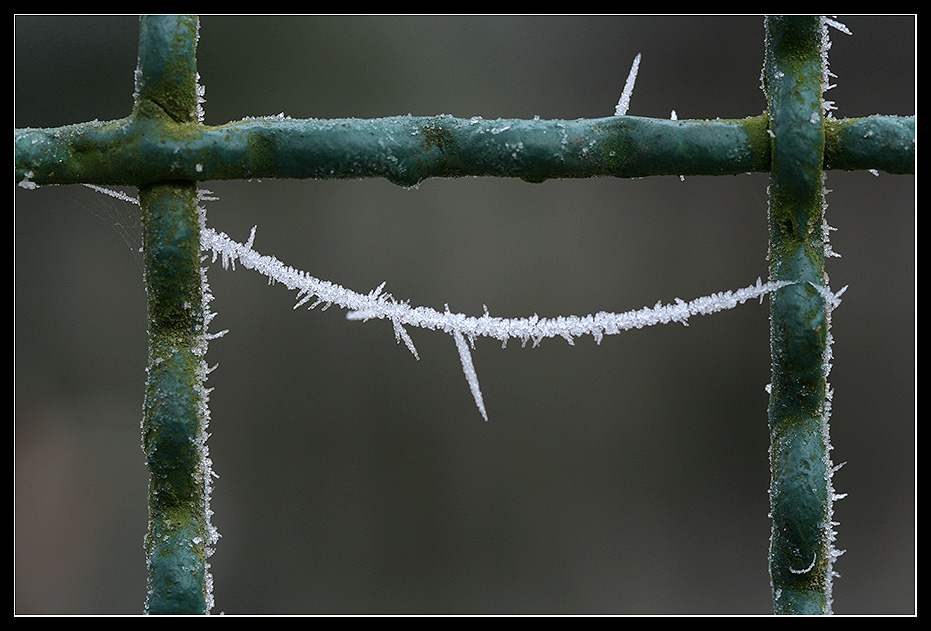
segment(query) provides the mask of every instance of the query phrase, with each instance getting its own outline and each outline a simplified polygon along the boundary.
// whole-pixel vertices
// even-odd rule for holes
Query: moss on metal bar
[[[156,103],[172,120],[181,123],[196,123],[198,102],[196,60],[195,54],[198,26],[198,17],[191,15],[151,15],[142,17],[139,39],[139,52],[136,79],[136,109],[148,102]]]
[[[176,121],[160,106],[149,100],[139,103],[132,117],[106,122],[93,122],[48,129],[21,129],[14,132],[15,181],[42,184],[89,183],[103,185],[134,185],[179,179],[195,181],[261,178],[303,178],[326,179],[382,177],[408,187],[430,177],[496,176],[538,181],[551,178],[640,177],[655,175],[719,175],[770,171],[769,115],[732,120],[670,120],[630,117],[573,120],[459,119],[447,116],[370,119],[299,120],[273,117],[246,120],[215,127]],[[824,169],[877,169],[892,173],[914,173],[915,117],[876,117],[825,122]]]
[[[825,145],[824,168],[834,170],[878,170],[893,174],[915,174],[916,126],[916,117],[874,115],[869,117],[840,120],[825,119],[826,141]]]
[[[204,402],[201,370],[204,320],[200,266],[200,252],[196,189],[191,182],[161,184],[139,189],[144,233],[145,274],[149,320],[149,352],[143,422],[143,446],[149,471],[149,528],[146,538],[149,579],[146,613],[154,614],[205,613],[205,544],[208,539],[205,490],[206,484],[202,454],[204,435]]]
[[[246,120],[213,127],[179,122],[148,100],[137,106],[134,117],[106,123],[90,123],[47,130],[19,130],[15,138],[17,177],[41,184],[83,182],[104,185],[128,185],[178,179],[197,181],[258,178],[305,178],[326,179],[383,177],[402,186],[412,186],[430,177],[494,176],[539,181],[551,178],[638,177],[653,175],[726,175],[769,170],[769,144],[766,116],[735,120],[669,120],[633,117],[570,120],[460,119],[449,116],[422,117],[404,116],[376,119],[301,120],[272,117]]]
[[[210,595],[207,586],[206,544],[210,540],[206,490],[208,486],[204,441],[206,413],[202,363],[205,346],[205,320],[201,274],[200,229],[196,184],[187,179],[154,183],[138,181],[142,213],[145,278],[148,303],[149,352],[143,422],[143,446],[149,471],[149,526],[146,538],[148,589],[145,610],[147,614],[203,614],[208,612]],[[193,64],[198,20],[189,16],[144,16],[140,23],[140,45],[136,103],[133,116],[117,126],[101,125],[80,136],[74,147],[85,160],[104,168],[119,164],[119,158],[90,150],[96,132],[112,132],[126,140],[139,139],[128,130],[144,130],[196,120],[196,71]]]
[[[770,492],[772,525],[770,567],[776,614],[829,613],[833,562],[830,519],[832,496],[826,422],[826,354],[828,318],[824,296],[817,290],[824,286],[823,195],[822,171],[824,146],[822,99],[822,20],[816,16],[767,17],[764,79],[773,136],[770,194],[770,280],[795,282],[771,295],[771,333],[772,379],[769,409],[771,482]]]

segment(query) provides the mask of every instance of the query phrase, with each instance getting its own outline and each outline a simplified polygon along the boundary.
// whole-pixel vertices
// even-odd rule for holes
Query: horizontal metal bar
[[[915,174],[916,117],[874,115],[863,118],[839,120],[825,119],[825,145],[824,170],[878,170],[893,174]]]
[[[771,146],[767,115],[735,120],[670,120],[636,117],[565,120],[534,120],[404,116],[375,119],[321,119],[255,118],[215,127],[183,123],[147,112],[146,116],[44,129],[21,129],[14,132],[16,180],[44,184],[87,183],[105,185],[139,185],[177,179],[197,181],[264,178],[332,179],[382,177],[407,187],[431,177],[496,176],[538,181],[553,178],[617,177],[628,178],[656,175],[720,175],[769,171]],[[825,169],[876,169],[894,173],[914,173],[915,117],[877,116],[831,122],[826,125]]]
[[[217,180],[263,178],[316,178],[323,179],[383,177],[402,186],[412,186],[429,177],[497,176],[539,181],[551,178],[636,177],[655,175],[723,175],[768,170],[770,145],[766,115],[738,120],[669,120],[635,117],[615,117],[576,120],[462,119],[449,116],[424,117],[406,116],[375,119],[319,119],[256,118],[214,127],[176,122],[169,115],[150,111],[117,121],[93,122],[51,129],[22,129],[15,132],[16,178],[40,184],[90,183],[105,185],[139,185],[168,180]]]

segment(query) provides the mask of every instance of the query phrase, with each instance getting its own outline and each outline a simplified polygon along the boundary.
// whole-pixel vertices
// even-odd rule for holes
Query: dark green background
[[[481,339],[473,355],[491,420],[483,422],[471,399],[452,340],[435,332],[411,330],[422,359],[416,362],[385,322],[348,322],[342,310],[292,310],[294,294],[248,270],[224,271],[218,263],[209,270],[216,329],[231,332],[211,345],[211,452],[218,475],[212,505],[222,538],[212,560],[217,613],[763,614],[770,612],[767,426],[768,307],[754,302],[724,313],[593,341],[548,340],[535,350]],[[430,180],[409,191],[382,181],[282,181],[206,183],[221,199],[208,205],[208,224],[243,241],[257,223],[256,248],[322,278],[365,292],[384,281],[395,296],[442,309],[513,316],[618,311],[745,286],[767,273],[766,174],[743,176],[570,181]],[[400,114],[572,119],[611,115],[634,55],[643,54],[631,115],[686,118],[743,117],[761,113],[762,16],[423,16],[417,17],[203,16],[198,55],[208,125],[282,112],[293,117],[376,117]],[[146,475],[139,431],[145,375],[146,333],[137,208],[77,186],[14,191],[15,612],[21,614],[140,614],[145,596]],[[832,242],[842,258],[827,261],[833,287],[850,286],[835,317],[833,459],[849,462],[837,475],[839,532],[835,611],[841,614],[907,614],[915,611],[915,177],[837,172],[827,179]],[[138,28],[136,16],[15,16],[15,128],[123,118],[131,109]],[[838,87],[828,93],[840,117],[915,113],[915,17],[839,17],[855,34],[832,33],[831,65]]]

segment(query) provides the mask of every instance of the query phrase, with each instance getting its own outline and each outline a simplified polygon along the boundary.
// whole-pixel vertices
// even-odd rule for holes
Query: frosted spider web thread
[[[399,301],[384,291],[385,282],[366,294],[350,290],[332,282],[319,279],[285,264],[273,256],[263,255],[252,248],[256,230],[254,226],[246,243],[236,242],[228,236],[211,228],[204,228],[201,238],[202,250],[213,252],[213,262],[219,257],[224,268],[235,267],[237,260],[242,267],[259,272],[270,279],[298,292],[294,309],[314,300],[309,310],[323,303],[325,309],[334,303],[348,311],[347,318],[353,320],[387,319],[391,321],[398,342],[403,341],[415,358],[419,356],[405,326],[444,331],[454,338],[466,378],[477,407],[487,421],[487,415],[469,349],[477,337],[490,337],[501,341],[503,346],[511,339],[519,339],[524,345],[530,340],[535,347],[545,338],[562,337],[572,346],[576,337],[590,334],[598,344],[607,335],[614,335],[623,331],[672,322],[687,324],[690,316],[710,314],[732,308],[754,298],[761,300],[767,294],[792,283],[784,281],[763,282],[759,277],[755,284],[740,289],[716,293],[686,302],[678,298],[666,305],[659,301],[653,306],[621,313],[603,312],[581,316],[538,317],[504,318],[490,315],[486,309],[483,316],[470,316],[449,311],[448,307],[442,312],[423,306],[411,307],[408,301]]]

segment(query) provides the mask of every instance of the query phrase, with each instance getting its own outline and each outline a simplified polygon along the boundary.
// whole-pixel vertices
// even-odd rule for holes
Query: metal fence
[[[582,177],[611,174],[623,177],[685,173],[688,177],[694,174],[742,173],[749,171],[770,171],[764,158],[769,148],[765,130],[770,121],[763,117],[732,123],[679,122],[674,125],[668,122],[642,119],[608,119],[590,122],[563,121],[559,124],[574,130],[579,127],[577,138],[593,139],[606,148],[600,155],[596,152],[575,155],[580,165],[576,172],[550,171],[544,160],[539,157],[529,167],[525,164],[514,164],[508,160],[508,151],[500,151],[491,159],[486,159],[483,153],[486,149],[480,146],[474,150],[460,149],[466,141],[457,136],[457,130],[464,128],[475,128],[470,122],[444,117],[430,117],[423,119],[397,119],[376,123],[379,127],[378,132],[410,137],[410,130],[406,125],[415,124],[423,136],[431,138],[430,142],[421,145],[429,150],[423,160],[417,153],[412,159],[420,164],[429,163],[434,171],[424,171],[426,175],[456,176],[481,174],[483,168],[491,175],[522,176],[532,180],[540,180],[545,176],[562,177]],[[280,171],[281,166],[292,160],[288,155],[272,153],[269,149],[286,145],[273,136],[254,133],[256,129],[277,131],[279,127],[297,126],[285,133],[302,135],[313,138],[330,135],[331,130],[321,129],[319,123],[293,123],[283,120],[270,123],[241,123],[238,128],[247,128],[246,133],[251,135],[242,155],[229,155],[214,164],[210,162],[210,154],[202,153],[193,157],[185,164],[170,161],[165,163],[163,171],[154,175],[132,172],[133,159],[120,157],[117,161],[113,159],[115,154],[113,147],[130,149],[145,158],[144,163],[157,166],[156,152],[145,147],[146,140],[127,139],[122,130],[130,130],[133,134],[139,127],[138,120],[157,121],[163,116],[161,110],[147,116],[144,111],[148,103],[145,95],[149,89],[161,94],[164,86],[147,87],[145,79],[152,76],[143,62],[141,75],[143,82],[137,113],[141,118],[121,127],[118,132],[121,136],[114,146],[108,145],[107,135],[112,133],[116,126],[111,123],[93,124],[77,128],[79,140],[54,147],[77,148],[80,154],[66,154],[64,160],[55,155],[50,138],[61,134],[38,131],[30,131],[21,135],[20,144],[24,149],[48,143],[42,150],[33,154],[32,160],[28,165],[17,164],[25,169],[19,172],[18,182],[22,180],[22,172],[31,171],[30,180],[39,184],[87,181],[109,184],[120,184],[157,182],[168,179],[204,177],[203,179],[214,179],[285,176],[320,177],[326,174],[320,170],[320,157],[315,157],[310,163],[311,169],[300,173]],[[716,136],[707,141],[701,138],[695,141],[689,140],[689,147],[701,142],[710,147],[710,151],[691,163],[689,168],[657,167],[656,155],[647,155],[648,167],[635,166],[629,171],[628,161],[610,160],[609,156],[628,155],[639,151],[631,151],[629,147],[642,147],[646,143],[654,143],[656,138],[665,138],[665,130],[674,127],[676,135],[682,130],[688,130],[692,124],[699,131],[710,127],[723,129],[730,143],[734,135],[738,134],[738,142],[747,147],[737,164],[728,170],[716,164],[709,167],[709,160],[713,158],[717,144]],[[860,168],[883,168],[894,172],[909,171],[913,156],[906,155],[904,160],[897,152],[893,152],[893,162],[906,164],[905,168],[878,161],[880,156],[873,156],[866,161],[848,165],[842,161],[852,153],[852,147],[844,143],[843,139],[848,125],[825,125],[829,159],[829,166]],[[140,46],[141,58],[146,59],[146,51],[157,58],[165,52],[164,44],[157,34],[164,24],[168,25],[168,40],[176,43],[182,40],[177,39],[176,24],[171,18],[161,18],[150,22],[143,21],[143,35]],[[904,121],[906,132],[904,137],[906,150],[910,145],[913,152],[914,119],[881,118],[868,120],[858,124],[880,125],[856,134],[856,138],[869,137],[884,137],[891,131],[895,133]],[[404,184],[413,184],[419,177],[408,180],[387,171],[384,163],[366,171],[357,171],[352,165],[359,163],[351,159],[343,159],[327,165],[327,171],[332,165],[336,170],[334,175],[352,177],[386,176]],[[546,120],[510,121],[512,127],[522,135],[513,138],[506,136],[499,139],[506,143],[516,140],[526,141],[526,145],[539,144],[534,139],[536,134],[545,133],[550,122]],[[170,67],[175,70],[179,59],[189,59],[192,65],[188,69],[188,76],[193,77],[193,49],[181,53],[174,51],[164,59],[153,64],[156,69]],[[190,116],[196,101],[196,95],[191,90],[194,84],[188,80],[181,103],[188,102],[175,112],[175,118]],[[147,247],[147,272],[150,283],[150,296],[163,294],[162,284],[152,285],[151,280],[160,268],[157,261],[152,260],[150,254],[155,248]],[[156,185],[150,188],[155,197],[149,198],[147,193],[143,195],[143,205],[148,208],[147,212],[152,213],[154,208],[158,208],[161,202],[156,200],[164,199],[168,207],[172,206],[172,193],[166,198],[158,198],[160,187]],[[161,604],[173,602],[173,592],[167,588],[158,588],[157,569],[153,574],[153,587],[157,602]],[[777,589],[788,590],[788,586],[781,583],[780,572],[786,572],[785,580],[791,582],[800,574],[809,574],[809,572],[800,573],[777,567],[774,573],[777,577]],[[62,169],[81,167],[89,156],[87,162],[98,175],[91,175],[86,171],[75,176],[63,175]],[[159,344],[158,326],[160,307],[150,304],[155,344]],[[153,500],[154,527],[164,524],[166,520],[159,517],[164,507],[158,506],[158,500]],[[193,279],[198,250],[195,246],[188,258],[190,273],[184,275]],[[169,313],[164,317],[169,324],[169,338],[173,335],[176,328],[177,314]],[[171,137],[168,154],[174,154],[178,142],[187,142],[189,138]],[[824,329],[816,325],[815,330],[821,329],[821,335],[813,349],[820,365],[820,347],[816,344],[823,344]],[[775,223],[772,232],[778,235],[783,228],[793,222],[791,218]],[[153,99],[166,104],[163,109],[170,112],[178,100],[157,98]],[[543,145],[541,156],[558,154],[559,148]],[[348,141],[356,147],[370,141],[349,136]],[[147,47],[147,25],[151,25],[151,32],[155,34],[151,47]],[[791,73],[776,69],[769,73],[769,77],[784,76]],[[55,175],[45,177],[41,170],[47,163]],[[158,558],[161,553],[157,547],[150,551],[149,559]],[[820,202],[809,204],[809,211],[820,212]],[[197,303],[192,293],[179,302]],[[230,171],[230,164],[242,164],[244,168],[238,171]],[[180,277],[175,270],[165,276],[173,281]],[[792,608],[796,603],[784,606],[777,600],[777,610]],[[645,123],[647,128],[647,137],[640,135],[640,126]],[[351,121],[350,125],[360,126],[371,124],[363,121]],[[93,144],[99,140],[104,149],[98,153]],[[772,107],[773,119],[778,121],[778,107]],[[723,154],[733,153],[731,145],[725,145]],[[159,243],[165,240],[160,237],[154,240],[149,236],[149,243]],[[797,368],[786,372],[796,377],[800,372]],[[478,164],[472,171],[460,165]],[[815,602],[815,607],[825,608],[825,602]],[[162,353],[155,352],[153,358],[162,360]],[[186,289],[182,287],[180,291],[197,291],[192,286]],[[99,175],[106,167],[111,169],[106,175]],[[173,461],[169,475],[175,470],[177,464]],[[150,377],[155,371],[155,365],[150,365]],[[184,535],[189,539],[199,535],[195,533]],[[797,29],[792,28],[788,36],[793,37]],[[304,165],[309,164],[305,158],[297,163]],[[780,141],[778,132],[775,137],[776,147]],[[799,160],[792,156],[791,161],[794,166]],[[375,145],[362,148],[363,154]],[[367,136],[373,138],[376,144],[380,136]],[[771,97],[778,91],[768,90]],[[820,91],[818,91],[818,106],[820,109]],[[395,122],[406,126],[395,128]],[[777,350],[783,343],[777,339]],[[150,394],[149,401],[159,397]],[[816,195],[820,195],[820,179]],[[148,221],[148,226],[154,226],[156,222]],[[774,321],[779,322],[779,310]],[[55,159],[44,162],[50,155]],[[235,131],[235,126],[224,131]],[[366,137],[368,130],[364,130],[362,135]],[[160,541],[160,537],[154,537],[153,541]],[[152,495],[164,497],[164,493],[157,494]],[[298,152],[305,145],[298,145]],[[177,190],[177,186],[172,186],[171,191]],[[261,150],[256,155],[256,146]],[[813,296],[816,302],[821,297]],[[39,137],[39,143],[32,142]],[[638,127],[630,129],[634,123]],[[407,169],[404,173],[410,173],[411,169]],[[193,151],[202,151],[199,147]],[[150,459],[150,465],[156,459]],[[455,162],[449,157],[456,157]],[[820,168],[820,163],[813,168]],[[160,367],[163,362],[156,362]],[[186,476],[181,483],[186,483]],[[189,44],[194,43],[191,37]],[[653,126],[661,131],[656,132]],[[775,183],[778,189],[778,178]],[[815,376],[816,381],[822,378]],[[778,126],[772,128],[778,131]],[[185,131],[185,137],[190,135]],[[181,559],[185,562],[190,559]],[[194,592],[185,592],[189,595]]]

